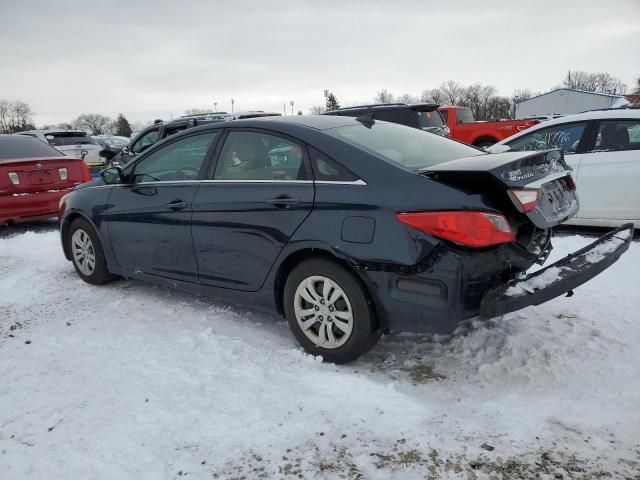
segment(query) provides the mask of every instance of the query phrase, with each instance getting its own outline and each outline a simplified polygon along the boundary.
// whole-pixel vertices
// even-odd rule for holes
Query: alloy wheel
[[[86,231],[82,229],[78,229],[73,234],[71,240],[72,252],[75,263],[82,274],[86,276],[91,276],[95,270],[96,260],[96,256],[94,247],[90,237]]]
[[[337,283],[326,277],[317,275],[305,278],[297,287],[294,298],[294,309],[297,322],[304,335],[317,346],[328,349],[335,349],[345,344],[350,337],[353,330],[353,313],[349,299],[343,290]]]

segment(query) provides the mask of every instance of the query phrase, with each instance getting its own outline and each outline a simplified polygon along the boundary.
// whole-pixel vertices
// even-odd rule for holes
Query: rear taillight
[[[68,176],[68,173],[67,168],[60,168],[58,169],[60,180],[64,181],[67,180]]]
[[[422,212],[398,213],[396,218],[403,223],[431,235],[451,241],[458,244],[473,247],[482,247],[515,241],[515,236],[507,220],[503,215],[476,211],[443,211],[441,212]]]
[[[13,185],[19,185],[20,183],[20,181],[17,173],[15,172],[9,172],[8,175]]]
[[[531,211],[535,209],[537,202],[539,191],[538,189],[513,189],[508,191],[509,196],[515,205],[521,213],[526,213]]]
[[[83,160],[82,162],[83,174],[85,183],[86,182],[89,181],[91,181],[91,174],[89,168],[85,162]]]

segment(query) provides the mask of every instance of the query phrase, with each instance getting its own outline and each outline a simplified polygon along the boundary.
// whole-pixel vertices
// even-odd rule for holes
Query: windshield
[[[332,128],[325,131],[326,133],[378,156],[390,162],[411,170],[417,170],[460,158],[485,154],[482,151],[455,141],[417,129],[396,124],[383,122],[377,122],[370,128],[360,125],[352,125]]]
[[[421,128],[425,128],[442,127],[443,125],[443,120],[441,116],[437,110],[432,111],[427,111],[419,112],[420,126]]]
[[[66,146],[80,144],[96,144],[97,142],[91,137],[81,132],[57,132],[53,133],[49,133],[44,135],[50,145],[55,146]]]

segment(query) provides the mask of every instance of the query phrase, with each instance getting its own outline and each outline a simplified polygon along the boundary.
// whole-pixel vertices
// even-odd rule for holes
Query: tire
[[[94,285],[100,285],[111,281],[116,277],[108,272],[106,261],[102,247],[96,233],[91,225],[85,219],[79,218],[72,222],[68,232],[66,241],[72,258],[72,262],[77,273],[85,282]]]
[[[322,356],[325,361],[339,364],[353,361],[371,349],[377,342],[381,334],[373,306],[364,287],[358,278],[341,266],[329,260],[319,258],[306,260],[297,265],[290,273],[286,281],[283,298],[285,314],[292,332],[298,341],[309,354]]]
[[[482,149],[493,145],[497,142],[489,140],[488,140],[483,140],[473,145],[476,147]]]

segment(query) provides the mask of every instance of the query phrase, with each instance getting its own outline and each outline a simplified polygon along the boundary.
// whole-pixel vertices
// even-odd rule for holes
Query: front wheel
[[[115,278],[108,270],[103,250],[99,240],[92,226],[85,219],[77,218],[70,226],[67,238],[69,251],[71,252],[72,260],[75,269],[79,276],[86,282],[95,285],[107,283]]]
[[[305,260],[292,270],[286,282],[284,296],[285,314],[293,334],[306,351],[314,355],[320,355],[327,361],[335,363],[345,363],[354,360],[372,348],[379,338],[380,333],[373,307],[362,284],[354,275],[336,263],[325,259]]]

